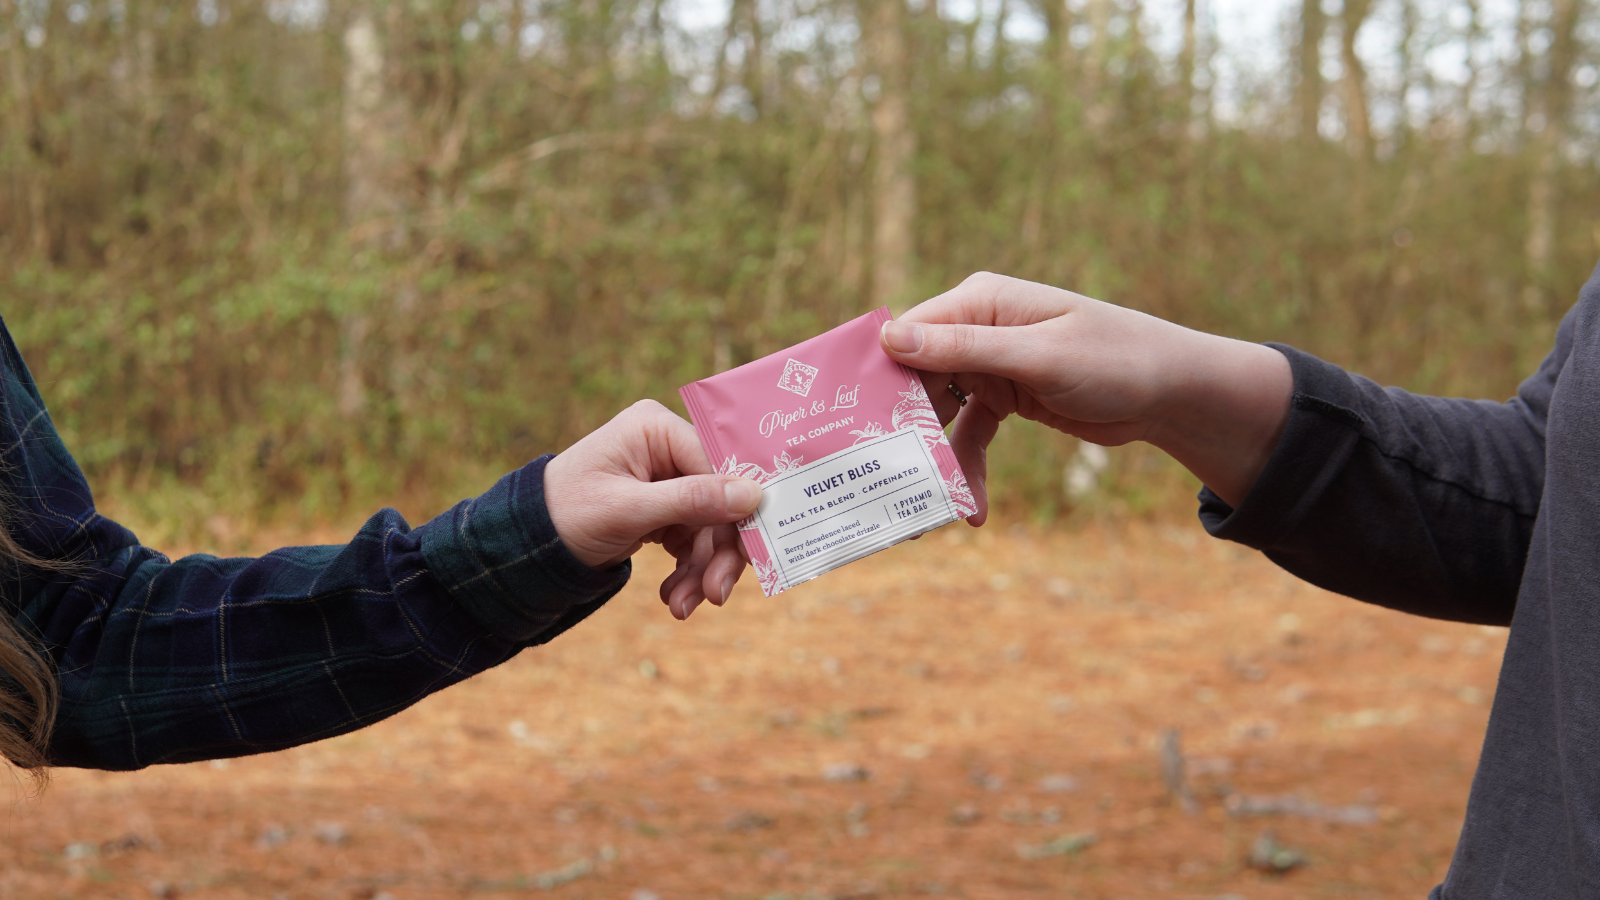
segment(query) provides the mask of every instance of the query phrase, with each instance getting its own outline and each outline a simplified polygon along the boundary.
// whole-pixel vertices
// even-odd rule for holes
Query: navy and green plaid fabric
[[[340,734],[377,722],[434,692],[553,638],[597,609],[627,582],[628,565],[597,574],[573,558],[557,537],[543,502],[544,457],[504,477],[492,489],[413,530],[394,509],[375,513],[347,545],[285,548],[256,559],[195,555],[174,561],[140,544],[132,532],[97,514],[86,481],[51,424],[40,395],[8,332],[0,321],[0,479],[16,509],[10,527],[20,546],[39,557],[78,561],[68,574],[19,569],[0,579],[0,603],[48,652],[58,669],[63,699],[50,754],[57,765],[120,769],[265,752]]]

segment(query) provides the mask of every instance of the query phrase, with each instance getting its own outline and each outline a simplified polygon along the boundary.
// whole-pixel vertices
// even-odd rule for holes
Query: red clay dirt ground
[[[725,609],[704,608],[685,624],[673,621],[654,596],[666,557],[650,548],[626,592],[573,632],[363,732],[270,756],[119,774],[62,770],[38,801],[15,791],[0,848],[0,898],[487,898],[520,895],[623,900],[887,898],[1422,898],[1444,873],[1455,841],[1504,646],[1504,630],[1434,622],[1369,607],[1300,584],[1251,552],[1207,538],[1195,525],[1137,523],[1059,532],[953,526],[767,600],[747,577]],[[1162,735],[1179,728],[1196,808],[1188,812],[1162,780]],[[1307,861],[1282,876],[1247,866],[1252,843],[1267,828]],[[1262,797],[1298,814],[1238,815]]]

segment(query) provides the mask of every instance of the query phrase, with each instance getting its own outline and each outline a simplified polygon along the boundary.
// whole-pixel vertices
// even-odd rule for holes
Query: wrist
[[[571,555],[555,530],[545,498],[546,477],[552,457],[544,456],[501,478],[483,495],[464,501],[417,529],[421,551],[432,577],[476,619],[507,640],[525,641],[541,635],[548,639],[573,608],[609,598],[626,582],[630,568],[598,572]]]
[[[1176,352],[1167,354],[1164,399],[1152,421],[1147,440],[1175,458],[1231,506],[1241,504],[1266,465],[1281,436],[1293,391],[1293,376],[1286,357],[1268,346],[1190,331]]]
[[[585,500],[573,496],[574,479],[569,479],[569,468],[576,464],[574,459],[558,454],[549,460],[544,469],[544,483],[543,494],[546,512],[556,536],[568,553],[584,565],[596,571],[601,571],[611,567],[610,563],[589,546],[587,541],[577,540],[583,532],[582,523],[576,520],[593,507],[593,498]],[[580,485],[582,478],[575,480]]]

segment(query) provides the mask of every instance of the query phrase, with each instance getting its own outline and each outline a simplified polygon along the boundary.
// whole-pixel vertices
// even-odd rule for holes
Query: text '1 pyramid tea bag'
[[[764,486],[759,509],[739,525],[742,540],[766,595],[770,596],[896,543],[976,513],[975,501],[918,375],[887,356],[879,346],[879,328],[892,317],[884,307],[791,348],[680,389],[700,438],[718,473],[750,477]]]

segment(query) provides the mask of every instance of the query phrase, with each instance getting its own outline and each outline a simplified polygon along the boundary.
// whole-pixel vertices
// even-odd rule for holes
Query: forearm
[[[345,546],[287,548],[257,559],[221,559],[198,555],[171,562],[136,544],[96,563],[81,581],[59,596],[36,596],[29,613],[47,615],[50,607],[71,609],[73,592],[106,596],[103,612],[74,611],[60,619],[77,623],[57,648],[62,700],[51,753],[55,764],[114,769],[269,751],[342,733],[388,716],[425,695],[506,659],[518,648],[476,623],[429,575],[415,536],[391,510],[375,517]]]
[[[1504,625],[1511,615],[1543,489],[1544,471],[1543,411],[1554,378],[1531,377],[1518,397],[1506,403],[1420,396],[1382,386],[1290,348],[1282,348],[1294,374],[1294,389],[1283,432],[1263,470],[1243,502],[1226,502],[1213,492],[1202,494],[1201,519],[1212,534],[1254,547],[1295,575],[1332,591],[1423,616]]]
[[[1295,573],[1333,590],[1421,613],[1475,621],[1500,621],[1509,613],[1542,489],[1544,415],[1571,336],[1558,337],[1557,349],[1513,401],[1504,403],[1426,398],[1383,387],[1297,352],[1201,334],[1144,314],[1041,285],[990,275],[977,275],[884,328],[883,347],[893,357],[934,376],[932,385],[953,383],[976,399],[957,413],[951,440],[980,497],[986,446],[1005,416],[1019,414],[1106,446],[1144,439],[1171,454],[1208,485],[1203,515],[1212,533],[1260,548]]]
[[[554,536],[539,497],[540,466],[537,462],[501,480],[493,489],[413,531],[393,509],[375,514],[346,545],[286,548],[256,559],[195,556],[171,562],[133,540],[132,535],[99,517],[92,529],[120,539],[101,555],[69,583],[51,584],[31,595],[21,613],[53,651],[60,674],[62,705],[51,753],[55,764],[118,769],[276,750],[354,730],[397,712],[423,697],[502,662],[529,644],[543,643],[597,608],[626,581],[627,568],[597,574],[573,558]]]
[[[1419,614],[1482,623],[1502,623],[1510,617],[1542,485],[1542,409],[1551,384],[1548,374],[1531,378],[1518,398],[1506,404],[1419,396],[1380,386],[1302,353],[1189,332],[1167,334],[1160,353],[1151,354],[1153,379],[1164,388],[1146,436],[1193,472],[1210,489],[1202,497],[1201,517],[1212,534],[1256,547],[1294,574],[1335,592]]]
[[[948,293],[925,303],[885,327],[882,346],[891,357],[922,371],[941,418],[958,417],[952,440],[959,457],[983,479],[983,448],[1006,416],[1017,413],[1097,444],[1116,445],[1143,439],[1168,452],[1224,496],[1241,500],[1262,470],[1282,428],[1293,384],[1282,355],[1267,347],[1201,333],[1149,315],[1046,286],[980,273]],[[952,382],[980,401],[957,415],[955,400],[941,389]]]

